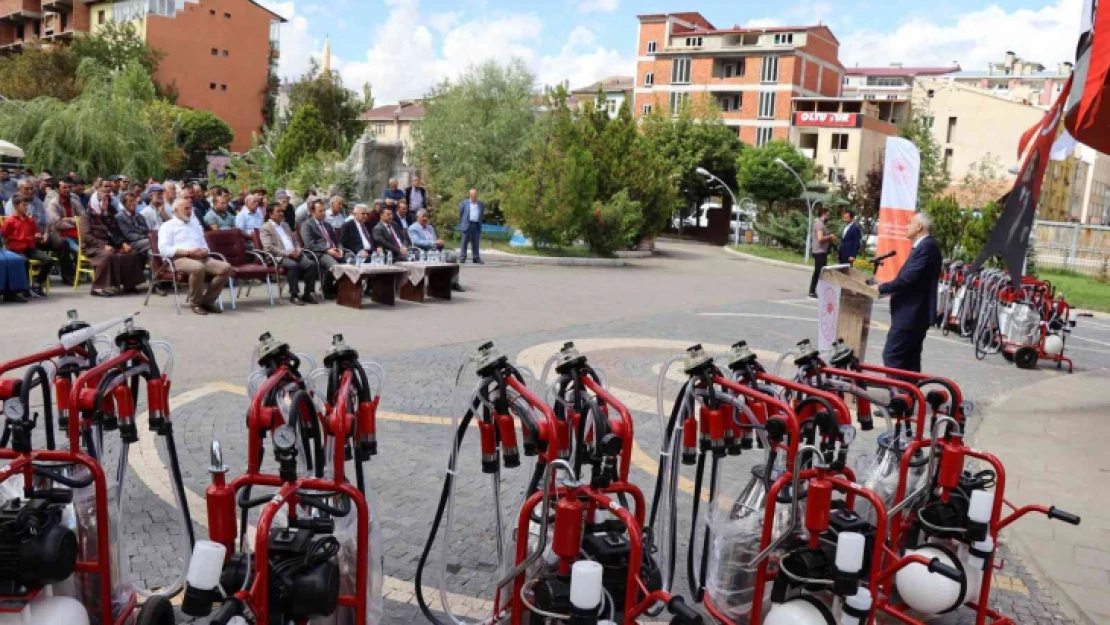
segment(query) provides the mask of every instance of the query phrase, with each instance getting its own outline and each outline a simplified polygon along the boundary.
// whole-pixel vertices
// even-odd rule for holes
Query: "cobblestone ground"
[[[446,417],[452,413],[455,377],[459,364],[477,345],[468,343],[390,354],[379,359],[388,374],[381,410],[397,414],[379,421],[380,455],[371,462],[368,472],[376,489],[384,522],[386,595],[384,623],[424,622],[413,595],[413,581],[443,481],[450,429],[446,421],[408,417]],[[775,353],[788,349],[810,329],[812,312],[786,306],[768,311],[754,308],[733,307],[728,315],[759,315],[718,317],[666,314],[631,322],[585,325],[556,333],[543,332],[498,339],[497,346],[512,357],[531,347],[566,339],[625,338],[629,345],[588,353],[592,363],[606,371],[611,386],[653,399],[659,365],[677,350],[640,346],[639,340],[660,337],[724,345],[746,337],[752,345]],[[490,601],[498,569],[493,544],[495,522],[490,503],[490,478],[479,472],[477,442],[472,438],[463,444],[453,538],[448,551],[449,591],[464,596]],[[157,496],[132,469],[126,486],[121,546],[125,571],[145,586],[156,587],[170,583],[181,568],[181,533],[173,506]],[[243,470],[246,400],[241,392],[218,391],[174,409],[182,467],[187,488],[200,497],[206,485],[209,443],[214,437],[222,442],[233,476]],[[1003,546],[991,604],[1023,625],[1070,623],[1056,603],[1013,555]],[[1044,373],[999,375],[1002,366],[968,366],[971,355],[966,345],[931,340],[926,364],[961,381],[980,409],[1029,375],[1041,380]],[[653,411],[636,410],[637,444],[653,459],[659,444],[659,425]],[[502,475],[502,503],[508,519],[528,474],[520,469]],[[724,469],[723,493],[743,482],[759,456],[749,452]],[[651,466],[639,465],[633,470],[633,479],[650,499],[654,481]],[[974,616],[966,610],[931,621],[948,625],[974,623]],[[239,371],[214,377],[213,382],[243,385]],[[853,453],[865,453],[873,447],[873,438],[861,435]],[[689,527],[689,496],[680,494],[686,502],[680,513],[680,527]],[[323,346],[293,344],[295,349],[321,355]],[[207,536],[202,519],[194,519],[198,537]],[[685,592],[686,580],[680,573],[674,588]],[[477,602],[460,604],[463,612],[485,605]],[[665,392],[672,398],[678,386],[668,381]],[[159,446],[160,459],[167,461],[165,450]],[[432,585],[436,575],[429,575],[425,584]],[[678,552],[685,553],[685,536]]]

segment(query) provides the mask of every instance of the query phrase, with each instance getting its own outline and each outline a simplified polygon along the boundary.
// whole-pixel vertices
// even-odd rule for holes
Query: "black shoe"
[[[316,304],[318,303],[314,296],[307,293],[299,299],[306,304]]]
[[[465,289],[459,283],[453,282],[451,285],[451,290],[458,292],[465,292]]]
[[[337,297],[337,293],[329,291],[324,293],[324,299],[329,300],[335,300]]]
[[[30,286],[30,293],[32,297],[39,298],[45,298],[46,294],[42,286],[38,285]]]
[[[222,310],[215,304],[203,304],[203,309],[212,314],[222,314],[223,310]]]
[[[466,258],[465,256],[462,256],[458,258],[458,262],[461,266],[461,264],[465,264],[467,259]]]
[[[474,264],[485,264],[483,260],[480,258],[475,258],[474,260]]]
[[[807,295],[809,299],[818,299],[818,295],[814,294],[815,293],[811,293]]]
[[[31,297],[28,293],[24,292],[19,292],[15,293],[9,293],[3,297],[3,301],[10,303],[26,303],[30,301]]]
[[[296,296],[291,296],[289,299],[290,303],[296,306],[303,306],[305,305],[304,301],[300,298]]]

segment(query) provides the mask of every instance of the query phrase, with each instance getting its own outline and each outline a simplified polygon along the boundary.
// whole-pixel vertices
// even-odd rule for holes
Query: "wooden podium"
[[[848,265],[825,266],[821,274],[818,289],[819,308],[818,329],[818,349],[825,349],[840,337],[852,348],[861,361],[865,357],[873,304],[878,295],[874,287],[868,284],[872,276]]]

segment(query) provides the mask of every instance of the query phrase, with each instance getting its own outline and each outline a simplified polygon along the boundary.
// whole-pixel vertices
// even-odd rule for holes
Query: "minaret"
[[[330,36],[326,36],[323,54],[322,67],[321,65],[322,75],[330,75]]]

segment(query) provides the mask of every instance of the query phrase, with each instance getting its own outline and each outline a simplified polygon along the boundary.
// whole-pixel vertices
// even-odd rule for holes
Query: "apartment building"
[[[698,12],[640,15],[633,113],[640,117],[659,107],[675,112],[683,101],[695,96],[712,98],[722,110],[725,124],[736,129],[739,139],[748,144],[761,145],[773,139],[787,139],[790,133],[792,100],[797,97],[840,97],[845,71],[838,58],[839,41],[825,25],[765,28],[717,28]]]
[[[909,118],[914,84],[919,77],[929,77],[946,75],[962,70],[958,64],[951,67],[905,67],[900,63],[894,63],[885,67],[855,67],[846,69],[842,95],[848,98],[858,98],[876,104],[878,118],[893,124],[900,124]]]
[[[130,22],[149,45],[165,53],[155,78],[160,83],[177,87],[179,105],[212,112],[229,124],[235,133],[232,151],[245,151],[252,146],[252,134],[261,128],[270,61],[278,54],[278,28],[284,19],[253,0],[132,0],[89,2],[82,0],[0,0],[0,52],[16,53],[29,43],[63,42],[85,33],[94,33],[109,22]]]
[[[898,135],[897,126],[880,118],[880,105],[857,97],[832,98],[822,97],[799,97],[794,99],[789,139],[791,143],[824,171],[824,182],[836,186],[846,180],[862,181],[866,173],[882,159],[887,137]]]
[[[630,76],[612,76],[581,88],[571,90],[570,95],[575,107],[580,107],[582,103],[604,99],[601,104],[606,110],[611,118],[616,118],[622,105],[627,100],[631,102],[633,90],[635,83],[635,78]]]
[[[404,100],[397,104],[380,106],[364,112],[359,116],[359,120],[365,122],[367,132],[374,136],[377,141],[396,143],[403,145],[403,163],[408,164],[411,151],[413,147],[413,126],[423,118],[424,108],[422,102]]]
[[[964,70],[947,74],[940,78],[963,85],[987,91],[998,97],[1016,102],[1047,108],[1054,102],[1073,70],[1073,64],[1069,62],[1062,62],[1050,68],[1041,63],[1020,58],[1013,51],[1007,52],[1001,62],[989,63],[985,70]]]

